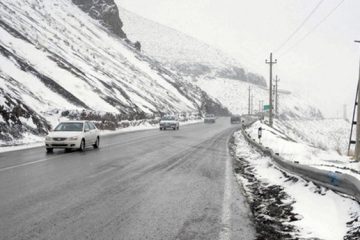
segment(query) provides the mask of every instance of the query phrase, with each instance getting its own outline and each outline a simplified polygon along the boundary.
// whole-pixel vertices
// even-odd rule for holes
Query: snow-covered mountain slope
[[[254,111],[258,110],[260,99],[266,105],[268,101],[268,91],[266,88],[266,82],[264,78],[250,72],[246,72],[243,67],[233,59],[220,51],[180,32],[149,20],[143,18],[133,13],[121,8],[121,0],[116,1],[120,14],[124,23],[124,28],[128,37],[134,41],[138,39],[141,43],[143,51],[152,56],[171,69],[182,74],[189,83],[194,83],[214,98],[218,99],[221,103],[235,113],[243,114],[247,113],[248,99],[248,85],[252,87]],[[320,111],[312,106],[312,103],[305,100],[300,96],[293,95],[283,90],[280,96],[280,112],[283,118],[287,119],[322,118]]]
[[[34,134],[44,134],[49,128],[53,113],[64,110],[79,110],[83,109],[120,114],[138,114],[183,111],[199,111],[209,106],[216,106],[222,109],[219,103],[212,101],[203,91],[189,83],[182,83],[177,75],[163,68],[155,61],[143,54],[138,52],[101,23],[92,18],[87,12],[83,11],[69,0],[2,0],[0,4],[0,124],[1,131],[0,139],[8,141],[14,138],[22,137],[24,132],[30,132]]]
[[[159,61],[175,71],[180,72],[183,76],[196,77],[200,76],[225,77],[248,82],[251,82],[259,85],[266,86],[265,80],[262,76],[246,71],[244,67],[239,63],[219,50],[189,36],[170,28],[141,17],[133,13],[121,8],[121,0],[116,0],[121,18],[124,23],[124,29],[128,37],[133,41],[139,40],[142,46],[142,50]]]
[[[254,113],[258,112],[261,107],[258,103],[268,104],[269,90],[260,86],[230,79],[222,78],[206,79],[208,78],[199,78],[196,82],[196,84],[211,96],[217,99],[233,113],[244,114],[248,113],[248,99],[249,94],[248,89],[251,89],[253,112]],[[317,109],[309,102],[299,96],[289,93],[284,92],[279,94],[279,114],[282,119],[321,119],[322,117],[321,112]]]

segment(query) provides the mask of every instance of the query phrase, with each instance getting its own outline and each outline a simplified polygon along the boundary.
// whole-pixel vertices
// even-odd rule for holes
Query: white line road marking
[[[222,208],[222,227],[221,231],[219,235],[219,240],[230,240],[231,236],[231,212],[232,190],[232,163],[228,148],[227,149],[227,156],[225,166],[225,175],[224,194]]]
[[[13,169],[30,165],[47,161],[62,157],[65,155],[59,155],[51,158],[47,158],[29,162],[24,163],[17,165],[7,167],[3,168],[0,168],[0,172],[1,172]],[[139,141],[139,140],[143,140],[147,138],[149,137],[138,137],[140,138],[137,138],[133,139],[129,142],[124,142],[126,143],[121,142],[105,145],[101,148],[110,148],[118,145],[127,146],[125,145],[130,145]],[[150,137],[154,137],[152,136],[148,136]],[[159,135],[154,135],[157,136]]]
[[[1,167],[0,172],[3,172],[4,171],[13,169],[25,166],[30,165],[37,163],[48,161],[54,159],[61,157],[62,156],[55,156],[57,157],[48,158],[34,161],[30,162],[28,162],[21,164],[8,167],[2,168]]]

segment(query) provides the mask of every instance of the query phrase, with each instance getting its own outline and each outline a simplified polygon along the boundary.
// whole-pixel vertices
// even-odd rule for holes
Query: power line
[[[285,55],[291,50],[301,43],[304,40],[312,33],[324,22],[341,6],[344,2],[346,0],[343,0],[340,2],[317,24],[302,38],[289,48],[282,53],[281,52],[280,57]]]
[[[285,46],[295,35],[305,24],[316,11],[324,1],[325,0],[320,0],[318,3],[307,16],[301,23],[289,36],[274,52],[277,52]]]

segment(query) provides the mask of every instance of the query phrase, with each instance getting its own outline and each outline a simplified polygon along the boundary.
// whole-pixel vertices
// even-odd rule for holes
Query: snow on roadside
[[[235,152],[237,160],[235,163],[235,172],[237,172],[238,179],[244,186],[245,190],[249,196],[256,223],[262,227],[257,232],[265,239],[269,239],[316,238],[329,240],[348,239],[355,239],[359,225],[360,215],[359,217],[360,208],[359,204],[353,200],[337,194],[330,190],[324,189],[293,175],[284,172],[280,170],[273,164],[271,159],[262,155],[250,146],[242,136],[241,132],[235,133]]]
[[[285,129],[281,123],[275,121],[274,128],[271,128],[265,124],[257,121],[246,130],[252,138],[258,141],[258,131],[259,127],[263,128],[261,141],[264,146],[269,148],[283,156],[286,160],[299,162],[301,164],[309,165],[317,168],[347,173],[360,179],[360,163],[351,160],[349,157],[341,155],[334,149],[327,149],[329,150],[322,149],[300,139],[294,139],[289,137],[291,129]]]
[[[30,135],[32,134],[27,134],[27,136],[19,142],[14,141],[11,145],[6,144],[0,141],[0,153],[5,152],[15,151],[33,148],[44,146],[44,138],[40,136]],[[101,132],[101,136],[115,135],[118,134],[126,132],[130,132],[146,130],[156,129],[158,128],[158,124],[151,124],[147,122],[143,122],[145,123],[135,126],[131,126],[124,128],[120,128],[116,130],[112,131],[113,130],[102,130]],[[197,120],[191,120],[184,122],[180,122],[180,126],[184,126],[194,124],[198,124],[203,122],[202,118]],[[26,139],[25,143],[24,139]]]
[[[146,123],[136,126],[130,126],[125,128],[121,128],[114,131],[108,130],[103,130],[102,133],[103,136],[110,135],[112,135],[127,132],[140,131],[145,130],[156,129],[160,128],[158,124],[151,124],[147,122],[144,122]],[[184,122],[180,122],[180,126],[202,123],[204,121],[201,119],[197,120],[191,120]]]

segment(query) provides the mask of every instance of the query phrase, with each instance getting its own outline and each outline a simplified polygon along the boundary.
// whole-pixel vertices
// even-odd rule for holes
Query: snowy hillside
[[[337,151],[340,155],[347,155],[351,123],[343,119],[324,119],[320,120],[296,120],[280,121],[285,126],[284,131],[285,133],[295,139],[304,141],[316,147],[326,150],[332,150]]]
[[[117,35],[75,5],[69,0],[2,0],[0,4],[0,124],[1,131],[0,138],[4,141],[9,141],[15,138],[21,138],[26,131],[34,135],[43,134],[50,128],[50,122],[54,113],[66,110],[79,110],[83,109],[121,114],[139,114],[184,111],[199,111],[207,104],[220,107],[219,103],[213,101],[203,92],[189,83],[183,85],[176,75],[161,67],[152,59],[138,52]]]
[[[139,40],[142,46],[142,50],[152,56],[171,69],[185,76],[189,83],[194,83],[206,92],[212,97],[217,99],[232,112],[242,114],[247,113],[248,99],[248,88],[249,84],[253,88],[252,92],[254,96],[253,107],[254,111],[258,111],[259,107],[259,100],[264,101],[265,105],[268,101],[268,92],[265,79],[252,73],[245,71],[243,67],[233,59],[220,51],[209,46],[195,39],[175,30],[143,18],[120,7],[122,2],[118,0],[119,12],[124,23],[124,28],[129,38],[134,41]],[[302,99],[301,96],[296,96],[283,91],[280,97],[281,111],[282,117],[287,119],[322,118],[321,113],[308,102]]]
[[[121,7],[121,0],[116,0],[121,18],[124,23],[124,30],[131,41],[140,41],[144,52],[148,54],[175,71],[180,72],[183,76],[196,77],[202,76],[221,77],[225,77],[243,81],[250,82],[264,86],[266,86],[265,80],[262,76],[246,71],[244,67],[231,57],[216,49],[202,42],[168,27],[162,25],[151,21],[126,10]]]
[[[253,112],[255,113],[259,111],[259,102],[262,101],[262,103],[267,104],[269,96],[269,90],[260,86],[230,79],[221,78],[209,79],[200,78],[196,82],[196,84],[211,96],[217,99],[233,113],[244,114],[248,114],[248,88],[251,87],[251,93],[253,96]],[[291,94],[283,93],[279,97],[279,112],[282,119],[317,119],[322,118],[320,111],[312,106],[311,102],[308,102],[299,96]]]

